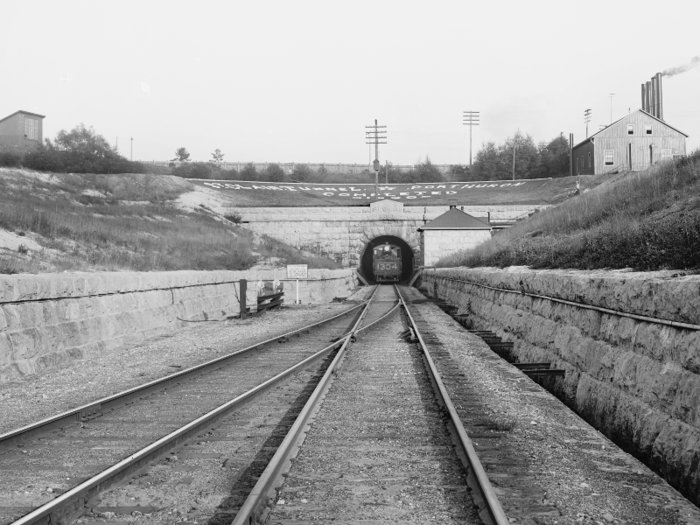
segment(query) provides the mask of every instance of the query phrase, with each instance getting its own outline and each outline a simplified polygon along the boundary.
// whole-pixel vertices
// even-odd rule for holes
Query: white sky
[[[613,121],[640,107],[640,85],[656,73],[688,62],[700,53],[698,30],[700,4],[697,0],[635,1],[421,1],[150,1],[0,0],[0,119],[20,109],[45,115],[43,136],[53,139],[58,131],[82,123],[91,126],[129,157],[129,138],[133,137],[133,160],[170,160],[178,146],[186,147],[194,160],[207,161],[218,147],[227,161],[367,163],[369,155],[364,128],[377,120],[387,126],[388,144],[380,147],[380,160],[407,165],[427,156],[435,163],[469,163],[469,131],[462,123],[462,110],[480,110],[481,125],[473,129],[473,155],[486,140],[500,143],[517,131],[531,134],[536,143],[573,132],[576,143],[585,138],[584,109],[592,108],[591,134],[610,122],[611,108]],[[664,117],[668,123],[689,135],[688,152],[700,148],[700,67],[680,75],[664,78]]]

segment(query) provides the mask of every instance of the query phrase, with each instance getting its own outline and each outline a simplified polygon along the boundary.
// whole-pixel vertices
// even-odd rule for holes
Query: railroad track
[[[66,523],[100,505],[100,494],[157,461],[173,457],[169,452],[180,449],[190,442],[201,443],[211,437],[224,420],[235,426],[244,427],[230,413],[245,410],[245,405],[277,388],[286,378],[288,384],[281,394],[286,403],[271,401],[266,413],[256,414],[267,421],[285,413],[313,390],[313,384],[328,357],[349,341],[351,330],[366,309],[359,305],[337,316],[234,352],[229,355],[7,433],[0,435],[0,524]],[[41,487],[41,495],[36,495],[37,484]],[[278,423],[269,427],[279,432]],[[250,428],[243,439],[250,439]]]
[[[358,332],[356,343],[346,352],[341,349],[234,520],[233,525],[260,523],[294,525],[312,521],[342,523],[376,523],[389,520],[393,523],[490,523],[501,525],[509,523],[482,468],[439,375],[426,343],[436,339],[425,324],[415,320],[403,299],[397,297],[398,288],[383,286],[374,301],[391,302],[399,298],[404,314],[389,316],[366,333]]]
[[[371,300],[320,326],[308,327],[240,351],[229,357],[148,385],[0,437],[0,470],[10,473],[0,481],[0,499],[0,524],[68,523],[77,519],[81,525],[118,520],[152,524],[205,521],[210,525],[264,522],[290,525],[311,520],[390,520],[394,523],[508,523],[448,395],[428,347],[440,343],[393,286],[378,287]],[[47,487],[40,501],[23,501],[22,489],[38,481]],[[311,331],[313,342],[301,337]]]

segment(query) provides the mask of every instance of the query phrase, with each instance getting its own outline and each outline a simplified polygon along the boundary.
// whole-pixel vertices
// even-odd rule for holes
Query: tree
[[[125,173],[143,171],[141,167],[118,154],[115,148],[112,148],[104,137],[96,133],[92,127],[88,128],[81,123],[70,131],[63,130],[59,131],[53,143],[47,139],[43,154],[52,158],[56,171],[80,173]]]
[[[265,171],[265,178],[272,182],[282,182],[285,178],[285,174],[283,169],[277,164],[269,164]]]
[[[294,166],[293,171],[291,175],[291,179],[298,182],[305,182],[313,180],[314,173],[308,165],[304,164],[298,164]]]
[[[418,182],[440,182],[444,180],[442,174],[439,170],[430,160],[427,155],[424,162],[418,164],[415,168],[417,175]]]
[[[185,162],[189,161],[190,155],[190,154],[186,149],[185,147],[178,147],[175,153],[176,157],[171,160],[176,161]]]
[[[568,141],[561,135],[552,140],[547,145],[540,148],[540,177],[560,177],[569,175],[569,156],[570,154]]]
[[[213,159],[210,159],[210,162],[218,166],[220,166],[224,161],[223,157],[226,155],[222,153],[220,149],[215,149],[215,150],[212,154]]]
[[[500,149],[500,154],[504,164],[510,163],[509,178],[513,178],[513,157],[514,153],[513,149],[515,146],[515,171],[514,175],[516,179],[536,178],[538,175],[539,153],[530,134],[523,137],[518,131],[513,138],[508,138],[504,144]]]
[[[472,166],[472,171],[474,175],[474,180],[497,180],[507,177],[506,168],[503,164],[499,151],[494,141],[487,142],[477,153],[475,160]]]
[[[259,180],[257,169],[253,163],[247,163],[240,172],[240,181],[255,181]]]

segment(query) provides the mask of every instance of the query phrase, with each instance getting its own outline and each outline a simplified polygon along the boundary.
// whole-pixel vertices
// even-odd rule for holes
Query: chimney
[[[651,99],[652,101],[651,92],[651,82],[647,80],[646,85],[646,110],[648,113],[652,113],[651,106]]]
[[[663,109],[662,86],[662,76],[661,72],[656,74],[657,82],[657,117],[663,121]]]
[[[645,111],[647,111],[646,102],[646,84],[642,82],[641,87],[641,109]]]

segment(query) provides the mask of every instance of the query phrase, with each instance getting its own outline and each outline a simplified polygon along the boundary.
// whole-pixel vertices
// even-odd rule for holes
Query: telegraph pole
[[[588,138],[588,125],[591,119],[591,109],[586,109],[584,112],[584,120],[586,127],[586,138]]]
[[[471,168],[472,162],[472,126],[479,126],[479,117],[480,119],[479,111],[463,111],[463,124],[469,126],[470,138],[470,146],[469,150],[470,154],[469,159],[469,164]]]
[[[515,167],[516,155],[517,141],[519,137],[519,131],[518,129],[514,138],[513,145],[513,151],[512,172],[512,180],[515,180]]]
[[[376,119],[375,120],[374,126],[365,126],[367,130],[366,132],[366,144],[374,144],[375,148],[375,158],[373,162],[373,165],[375,173],[375,195],[378,201],[378,183],[380,167],[379,154],[379,144],[387,144],[386,139],[386,126],[379,126]]]

